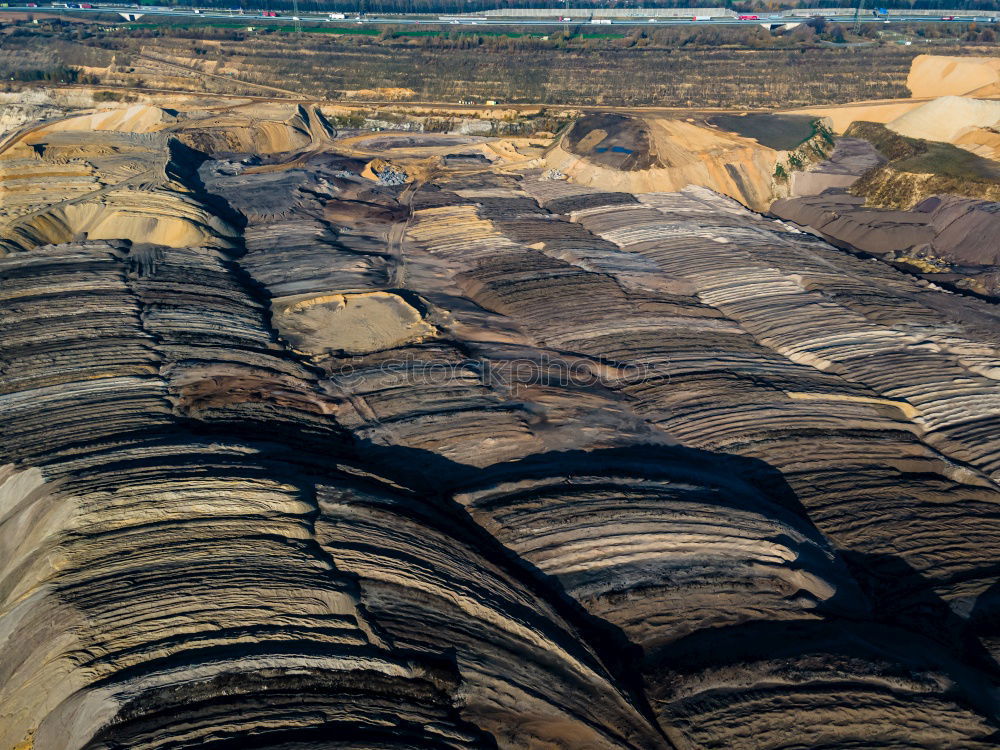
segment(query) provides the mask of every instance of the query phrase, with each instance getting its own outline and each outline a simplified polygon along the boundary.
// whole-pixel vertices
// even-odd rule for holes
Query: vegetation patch
[[[805,169],[828,158],[835,145],[835,140],[831,130],[825,125],[821,119],[807,116],[808,122],[807,126],[809,135],[806,139],[790,150],[784,162],[779,161],[776,165],[773,175],[776,182],[783,183],[788,180],[792,172]]]
[[[1000,164],[950,144],[911,138],[897,134],[879,123],[856,122],[848,128],[845,135],[866,139],[889,160],[887,164],[874,168],[865,174],[850,189],[850,193],[866,198],[866,204],[885,208],[908,209],[930,196],[937,194],[951,194],[972,198],[1000,200]]]

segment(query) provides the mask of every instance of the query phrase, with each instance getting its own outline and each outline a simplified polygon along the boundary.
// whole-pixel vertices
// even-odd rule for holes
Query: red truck
[[[755,15],[740,15],[737,19],[743,21],[750,20],[759,20],[759,16]]]

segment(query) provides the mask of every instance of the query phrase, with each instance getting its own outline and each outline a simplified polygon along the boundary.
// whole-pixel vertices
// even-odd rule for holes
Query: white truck
[[[609,19],[598,19],[594,18],[596,19],[591,19],[590,23],[593,25],[611,25],[612,21]]]
[[[330,20],[341,20],[346,18],[346,13],[333,12],[328,15]]]

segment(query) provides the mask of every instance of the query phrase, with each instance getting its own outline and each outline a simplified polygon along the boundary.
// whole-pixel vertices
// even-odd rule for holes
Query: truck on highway
[[[591,19],[590,23],[593,25],[611,25],[612,21],[609,19]]]
[[[694,21],[706,21],[711,20],[711,16],[703,15],[699,15],[701,16],[693,16],[691,20]]]
[[[341,12],[331,12],[328,17],[331,20],[337,20],[346,19],[346,14]]]
[[[758,15],[740,15],[737,19],[743,21],[752,20],[760,20]]]

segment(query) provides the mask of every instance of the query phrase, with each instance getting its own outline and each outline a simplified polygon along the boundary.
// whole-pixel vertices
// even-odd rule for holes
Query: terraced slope
[[[1000,551],[1000,338],[995,307],[939,291],[876,262],[859,260],[703,189],[633,195],[474,167],[391,188],[355,176],[357,164],[324,148],[257,169],[212,160],[174,172],[167,190],[197,204],[226,242],[177,244],[89,236],[10,242],[0,262],[0,452],[0,748],[583,748],[994,747],[998,741],[998,555]],[[156,205],[161,183],[136,186],[136,199]]]

